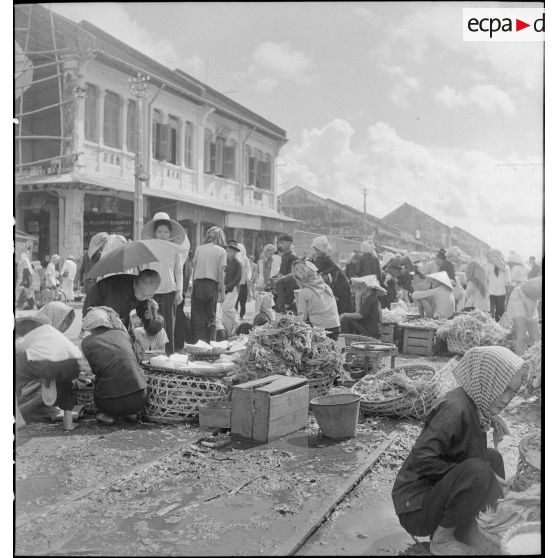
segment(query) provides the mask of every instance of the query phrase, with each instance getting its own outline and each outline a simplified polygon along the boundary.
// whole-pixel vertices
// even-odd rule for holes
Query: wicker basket
[[[541,437],[540,432],[535,432],[526,436],[521,439],[518,447],[519,453],[518,465],[514,481],[511,487],[513,491],[522,491],[527,489],[533,485],[541,482],[541,455],[540,450],[534,450],[530,452],[528,447],[530,443],[541,445]]]
[[[220,378],[210,377],[190,376],[164,371],[149,369],[146,374],[147,382],[147,400],[145,410],[145,414],[148,419],[154,422],[170,424],[183,421],[189,416],[197,416],[200,408],[213,401],[227,400],[231,389],[230,383]]]
[[[541,555],[541,522],[528,522],[517,525],[509,529],[503,536],[501,541],[500,550],[503,555]],[[539,536],[539,543],[538,548],[519,548],[515,552],[511,540],[521,535],[526,535],[535,534]]]
[[[470,341],[466,342],[457,339],[455,335],[448,334],[446,339],[447,343],[448,351],[455,354],[463,355],[470,349],[476,346],[474,342]]]
[[[441,373],[432,366],[420,365],[407,365],[378,373],[374,379],[380,380],[396,372],[405,374],[412,379],[423,378],[426,384],[420,394],[405,392],[393,397],[374,401],[366,401],[366,395],[359,392],[359,382],[353,386],[353,391],[361,396],[361,411],[365,414],[390,417],[423,419],[430,410],[433,403],[441,394]]]
[[[86,387],[74,387],[73,392],[73,400],[75,405],[84,405],[83,413],[88,414],[96,414],[98,411],[94,403],[94,386],[88,386]]]

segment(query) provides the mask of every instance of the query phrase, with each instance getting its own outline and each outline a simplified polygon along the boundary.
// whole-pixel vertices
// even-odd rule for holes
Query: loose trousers
[[[236,287],[230,292],[225,294],[225,299],[222,304],[222,321],[223,325],[227,331],[229,337],[235,334],[236,328],[238,327],[239,323],[237,319],[237,313],[235,309],[235,305],[238,298],[238,290]]]
[[[165,329],[169,340],[165,347],[165,351],[167,355],[174,353],[174,335],[176,315],[176,306],[174,301],[176,293],[173,291],[168,293],[155,294],[153,298],[159,304],[159,313],[165,318]]]
[[[218,294],[219,286],[217,282],[210,279],[196,279],[193,283],[191,307],[192,342],[195,343],[200,339],[208,343],[212,340],[215,340],[215,317],[218,298]]]

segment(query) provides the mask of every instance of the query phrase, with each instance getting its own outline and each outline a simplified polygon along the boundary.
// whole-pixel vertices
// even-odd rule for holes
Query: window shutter
[[[169,160],[170,153],[170,126],[168,125],[160,124],[160,156],[159,160]]]
[[[244,150],[244,155],[243,153],[244,159],[243,169],[244,175],[244,183],[248,185],[249,183],[250,185],[249,176],[250,154],[249,147],[245,145]]]
[[[254,157],[249,157],[248,172],[248,184],[251,185],[255,185],[256,183],[256,158]]]
[[[224,145],[223,162],[223,177],[230,179],[235,179],[235,152],[236,150],[234,146],[230,146]]]
[[[216,164],[216,143],[211,141],[210,146],[210,164],[209,173],[211,174],[215,174]]]
[[[117,94],[110,92],[106,92],[104,102],[104,136],[103,140],[105,145],[117,148],[121,148],[120,117],[120,98]]]
[[[262,179],[263,161],[259,159],[256,159],[256,187],[261,188],[262,186]]]
[[[271,158],[266,158],[266,160],[261,162],[262,170],[262,188],[269,190],[271,190]]]
[[[89,141],[98,141],[97,113],[98,113],[97,106],[98,101],[97,88],[91,84],[87,84],[87,90],[85,102],[85,114],[84,131],[85,139]]]
[[[160,133],[160,123],[154,120],[153,122],[152,137],[152,157],[157,160],[159,160],[159,155]]]
[[[177,146],[178,148],[177,141],[178,137],[177,136],[177,129],[173,126],[169,125],[169,156],[168,161],[173,164],[177,164]]]
[[[211,173],[211,136],[206,131],[204,138],[204,173]]]
[[[219,176],[223,176],[223,169],[224,147],[224,139],[218,136],[215,143],[216,147],[215,164],[215,174]]]
[[[193,156],[192,150],[193,132],[192,124],[188,122],[185,125],[185,134],[184,139],[185,137],[184,148],[184,166],[188,168],[193,168],[192,162]]]

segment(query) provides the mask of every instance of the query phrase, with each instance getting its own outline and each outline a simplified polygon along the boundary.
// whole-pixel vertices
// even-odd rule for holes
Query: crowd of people
[[[19,360],[22,373],[18,376],[23,384],[33,377],[59,389],[57,417],[63,416],[66,426],[71,427],[67,396],[68,383],[78,372],[77,361],[84,356],[96,378],[95,401],[100,411],[99,420],[108,423],[121,416],[134,416],[143,406],[145,395],[145,379],[139,363],[146,353],[170,355],[183,349],[186,343],[221,341],[273,320],[281,313],[292,312],[313,326],[321,328],[334,340],[343,332],[379,338],[382,310],[397,301],[414,302],[424,317],[450,318],[457,312],[474,309],[490,312],[497,321],[506,314],[513,324],[516,334],[516,353],[521,356],[527,345],[539,340],[538,307],[542,292],[542,268],[532,259],[528,268],[515,253],[507,259],[495,249],[489,253],[487,266],[473,260],[464,265],[454,249],[441,249],[431,257],[422,259],[410,255],[383,253],[381,260],[371,239],[364,241],[344,268],[334,261],[332,248],[326,236],[315,237],[309,257],[297,257],[290,234],[279,235],[277,246],[265,244],[259,256],[248,256],[242,243],[227,237],[219,226],[210,227],[201,244],[189,258],[190,242],[182,226],[160,211],[142,228],[142,239],[162,239],[178,245],[181,249],[174,257],[138,267],[135,272],[122,272],[96,277],[89,277],[90,269],[111,251],[127,243],[121,235],[99,233],[92,238],[79,270],[74,258],[69,255],[64,261],[56,254],[49,259],[41,284],[34,280],[40,267],[23,251],[18,263],[19,293],[18,306],[28,309],[36,304],[43,308],[35,318],[25,318],[17,327],[18,346],[26,357]],[[74,312],[51,293],[62,290],[66,302],[72,303],[76,274],[85,292],[81,330],[81,348],[71,349],[65,341],[54,352],[46,346],[36,351],[34,345],[39,338],[55,340],[62,330],[49,315],[53,308],[73,320]],[[44,363],[71,360],[71,364],[60,367],[62,378],[51,377],[56,367]],[[244,322],[248,300],[255,301],[255,317],[252,322]]]

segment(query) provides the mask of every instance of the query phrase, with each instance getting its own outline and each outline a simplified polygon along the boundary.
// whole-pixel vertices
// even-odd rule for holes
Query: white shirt
[[[494,265],[490,263],[487,267],[488,285],[488,291],[489,295],[496,296],[501,296],[506,295],[506,286],[511,284],[510,271],[509,266],[506,265],[505,271],[500,270],[498,276],[495,275],[494,270]]]
[[[145,351],[152,350],[159,350],[164,351],[166,343],[169,341],[167,334],[163,327],[156,335],[152,336],[147,335],[144,327],[139,327],[134,329],[134,333],[136,338],[140,343],[142,347]]]
[[[51,262],[47,265],[45,272],[45,286],[47,287],[56,288],[56,272],[55,263]]]
[[[67,273],[67,278],[68,280],[73,282],[74,279],[77,271],[77,266],[75,262],[73,260],[67,259],[64,263],[60,273],[60,275],[64,276],[64,273]]]

